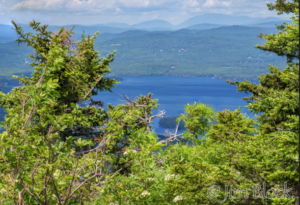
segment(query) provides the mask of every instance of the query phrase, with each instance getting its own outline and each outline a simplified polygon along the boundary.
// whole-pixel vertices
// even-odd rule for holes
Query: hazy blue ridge
[[[187,29],[182,29],[174,31],[159,31],[129,30],[126,28],[113,28],[123,32],[117,33],[100,33],[95,42],[95,48],[99,51],[101,56],[105,56],[115,50],[117,50],[116,56],[110,67],[113,75],[118,76],[212,76],[217,78],[250,79],[256,79],[260,74],[268,72],[269,64],[277,66],[281,69],[285,68],[286,62],[284,58],[253,48],[258,44],[264,44],[265,40],[256,37],[261,33],[276,33],[279,31],[274,26],[270,28],[243,26],[227,26],[204,23],[192,26]],[[18,45],[15,41],[10,42],[0,43],[0,80],[4,78],[11,78],[12,74],[32,73],[33,69],[27,64],[31,61],[26,55],[33,53],[33,49],[23,44]],[[91,34],[100,28],[105,28],[109,27],[105,25],[91,26],[79,26],[74,27],[78,41],[84,29],[86,34]],[[149,22],[143,22],[147,25],[161,26],[168,23],[161,21],[153,21]],[[0,42],[1,42],[1,36],[9,35],[14,31],[7,30],[8,26],[1,25],[0,29],[5,30],[0,36]],[[49,26],[49,29],[53,31],[58,30],[61,26]],[[28,25],[22,25],[26,31],[30,30]],[[255,19],[255,22],[264,22],[263,19]],[[266,25],[274,24],[274,22],[267,22]],[[276,20],[273,17],[266,20]]]

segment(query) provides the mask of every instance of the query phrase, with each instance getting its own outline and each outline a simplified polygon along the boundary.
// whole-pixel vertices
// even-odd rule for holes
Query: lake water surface
[[[125,79],[113,89],[113,93],[107,92],[100,92],[97,96],[93,96],[93,100],[100,100],[104,102],[106,108],[109,103],[113,105],[121,104],[125,103],[118,100],[118,99],[125,100],[117,94],[126,94],[131,99],[133,99],[141,94],[146,95],[151,92],[154,98],[158,99],[159,106],[158,109],[166,111],[166,117],[170,117],[177,116],[184,112],[184,106],[187,104],[191,104],[195,102],[201,102],[211,106],[216,112],[228,109],[232,111],[241,106],[241,112],[246,114],[250,117],[254,117],[245,106],[248,104],[240,98],[249,96],[249,94],[238,92],[234,85],[230,85],[223,79],[213,79],[210,77],[187,77],[153,76],[148,76],[146,77],[122,77]],[[165,128],[161,128],[157,125],[160,119],[156,118],[152,127],[158,133],[165,133]],[[157,114],[159,112],[154,110],[153,114]],[[258,83],[258,81],[250,81],[253,82]]]
[[[123,81],[114,88],[113,89],[113,94],[107,91],[98,93],[98,95],[93,97],[93,100],[103,100],[105,109],[109,103],[113,105],[121,104],[125,103],[118,100],[118,99],[125,100],[117,94],[125,94],[131,99],[133,99],[141,94],[146,95],[151,92],[154,98],[158,99],[159,106],[159,110],[164,110],[166,113],[166,117],[172,117],[177,116],[184,112],[184,106],[196,102],[201,102],[211,106],[216,112],[228,109],[232,111],[241,106],[241,112],[244,113],[250,117],[254,117],[245,106],[248,104],[240,98],[250,95],[249,94],[238,92],[235,86],[227,84],[225,79],[213,79],[210,77],[182,77],[158,76],[136,77],[129,77],[125,76]],[[152,127],[157,133],[165,133],[165,128],[158,127],[159,118],[155,118]],[[155,110],[152,114],[156,114],[159,112]],[[258,81],[250,81],[253,82],[258,83]],[[170,129],[171,132],[175,130]]]

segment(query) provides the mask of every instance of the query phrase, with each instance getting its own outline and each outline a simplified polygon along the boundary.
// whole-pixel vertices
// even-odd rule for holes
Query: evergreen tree
[[[114,52],[104,58],[99,58],[98,52],[93,48],[96,34],[91,37],[84,38],[76,44],[71,37],[72,32],[65,28],[60,29],[57,33],[48,32],[46,27],[34,21],[29,25],[38,32],[34,35],[30,33],[24,34],[21,28],[14,23],[17,32],[20,36],[19,43],[23,42],[34,48],[34,55],[29,55],[33,60],[32,66],[35,70],[31,77],[16,77],[22,85],[13,89],[7,94],[0,92],[0,106],[5,108],[7,113],[5,120],[0,126],[6,130],[0,134],[0,204],[87,204],[93,202],[100,192],[105,182],[114,174],[119,172],[126,174],[130,171],[129,162],[125,164],[123,154],[128,146],[130,150],[142,149],[148,144],[154,145],[157,139],[155,134],[151,132],[151,119],[165,114],[162,112],[155,116],[152,115],[152,110],[158,107],[157,100],[153,99],[151,94],[139,98],[133,101],[124,96],[127,101],[126,105],[113,106],[109,105],[107,112],[101,108],[104,103],[91,99],[98,91],[110,90],[118,81],[103,76],[110,72],[109,65],[113,60]],[[91,100],[91,106],[83,106],[81,102]]]
[[[59,57],[56,61],[61,66],[48,69],[49,75],[54,76],[57,81],[58,85],[55,90],[57,96],[59,96],[59,102],[55,109],[57,114],[64,112],[65,104],[69,110],[71,103],[78,103],[90,100],[92,96],[97,95],[98,91],[111,90],[112,87],[119,82],[113,79],[106,78],[104,75],[110,72],[109,66],[113,59],[115,51],[106,57],[99,58],[98,50],[94,50],[94,42],[96,35],[87,38],[83,37],[80,42],[75,43],[75,40],[71,38],[72,30],[68,31],[68,28],[63,28],[55,33],[47,31],[47,25],[41,27],[39,22],[32,21],[29,25],[37,32],[34,36],[32,33],[23,33],[22,28],[13,23],[16,31],[20,37],[16,42],[23,43],[34,48],[34,54],[27,57],[33,59],[31,65],[35,70],[31,77],[21,78],[17,77],[23,85],[32,85],[36,83],[42,78],[43,82],[45,68],[52,59]],[[106,119],[106,115],[101,107],[92,107],[89,106],[81,108],[84,115],[89,117],[84,120],[79,120],[72,129],[66,129],[60,133],[60,137],[65,140],[67,136],[84,136],[88,138],[94,137],[93,131],[95,127],[102,125],[103,120]],[[0,106],[11,110],[17,103],[12,100],[1,101]],[[16,95],[20,94],[20,89],[13,89],[9,95]],[[41,127],[40,132],[44,133],[49,127]],[[57,48],[56,53],[49,53],[52,48]],[[93,101],[93,105],[102,105],[101,101],[97,102]],[[34,116],[38,122],[39,115]]]
[[[237,85],[238,91],[252,92],[252,95],[243,99],[252,104],[247,107],[254,113],[261,114],[258,119],[261,123],[261,130],[268,133],[278,130],[291,130],[295,132],[299,132],[297,125],[297,116],[299,116],[299,101],[298,97],[299,93],[299,7],[299,1],[295,0],[292,2],[285,2],[285,0],[277,0],[275,4],[267,4],[270,10],[276,9],[278,14],[287,13],[292,13],[296,16],[292,16],[293,24],[286,23],[282,26],[278,26],[279,32],[280,33],[267,35],[261,34],[260,37],[267,39],[265,45],[257,45],[256,47],[260,49],[275,53],[278,55],[287,57],[287,68],[282,71],[280,71],[277,67],[269,65],[270,74],[264,74],[259,77],[259,84],[252,84],[248,81],[242,82],[228,82],[231,84]],[[294,123],[293,129],[286,126],[290,123]]]

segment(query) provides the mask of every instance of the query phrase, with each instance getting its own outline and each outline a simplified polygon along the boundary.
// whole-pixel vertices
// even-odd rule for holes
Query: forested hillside
[[[224,27],[206,30],[190,30],[186,29],[175,31],[159,31],[155,32],[141,31],[128,31],[116,34],[108,33],[99,34],[98,38],[95,41],[95,48],[99,51],[101,56],[105,56],[117,49],[117,57],[111,66],[111,72],[113,75],[134,76],[157,75],[180,76],[214,76],[219,78],[236,79],[256,79],[257,76],[268,71],[267,68],[270,63],[284,69],[284,59],[274,54],[264,52],[253,47],[265,41],[256,37],[261,33],[271,34],[277,32],[276,28],[261,28],[237,26]],[[15,73],[33,72],[28,65],[29,59],[26,54],[33,54],[33,49],[22,44],[18,46],[16,42],[0,43],[0,76],[10,76]]]
[[[95,46],[102,56],[117,49],[116,55],[120,57],[118,57],[111,66],[112,73],[116,75],[124,75],[137,76],[144,75],[197,76],[213,76],[221,78],[255,79],[262,73],[266,73],[268,65],[271,63],[284,69],[284,59],[274,54],[269,54],[254,48],[254,46],[265,41],[256,37],[261,33],[277,33],[276,29],[271,29],[253,28],[238,26],[230,26],[202,31],[194,30],[180,30],[172,32],[153,32],[139,37],[131,38],[117,38],[106,42],[96,43]]]

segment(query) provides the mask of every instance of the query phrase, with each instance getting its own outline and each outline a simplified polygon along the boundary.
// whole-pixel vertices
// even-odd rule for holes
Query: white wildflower
[[[115,203],[111,202],[110,205],[117,205],[119,204]]]
[[[168,174],[165,178],[165,181],[169,181],[170,179],[175,177],[175,175],[173,173],[172,175]]]
[[[154,181],[156,179],[152,178],[148,178],[145,180],[150,181]]]
[[[144,197],[148,195],[149,195],[151,194],[147,191],[143,191],[141,194],[141,196],[145,196]]]
[[[182,200],[183,200],[183,197],[179,195],[177,196],[172,200],[175,202]]]
[[[136,152],[138,151],[134,150],[127,150],[129,151],[125,151],[123,154],[125,155],[129,152],[137,153]]]

